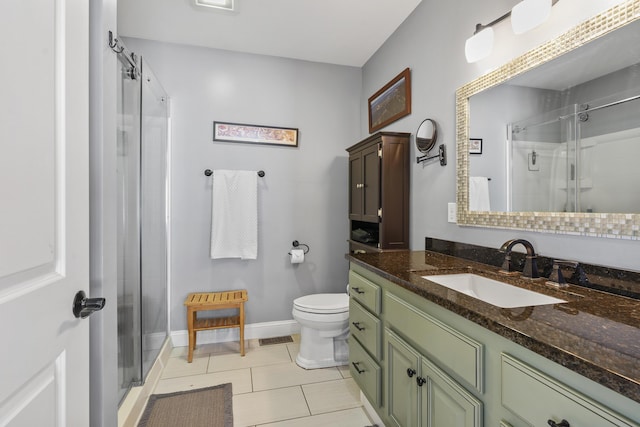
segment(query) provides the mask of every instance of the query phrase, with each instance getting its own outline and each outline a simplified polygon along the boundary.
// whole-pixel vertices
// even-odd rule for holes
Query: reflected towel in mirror
[[[490,204],[488,178],[479,176],[473,176],[469,178],[469,211],[490,211]]]

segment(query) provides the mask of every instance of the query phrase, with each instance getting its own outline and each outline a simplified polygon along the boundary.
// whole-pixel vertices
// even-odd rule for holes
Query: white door
[[[72,312],[73,296],[80,290],[89,291],[88,193],[88,0],[0,0],[0,355],[0,426],[33,426],[88,427],[89,420],[89,321],[76,318]]]

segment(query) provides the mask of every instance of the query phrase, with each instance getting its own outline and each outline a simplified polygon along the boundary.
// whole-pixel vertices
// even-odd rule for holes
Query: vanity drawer
[[[564,419],[572,426],[590,426],[607,427],[638,426],[636,424],[545,374],[508,355],[503,353],[501,360],[502,382],[502,405],[531,425],[537,426],[548,425],[548,420],[552,420],[558,424]]]
[[[349,354],[350,370],[352,377],[366,396],[371,404],[380,407],[382,403],[381,386],[381,376],[382,374],[380,366],[371,358],[357,340],[353,339],[349,339]]]
[[[359,302],[363,306],[376,315],[380,315],[381,303],[381,287],[351,270],[349,272],[349,280],[350,296]]]
[[[349,325],[351,337],[355,337],[364,348],[377,360],[381,359],[380,337],[381,331],[381,321],[362,307],[360,304],[351,298],[350,302],[349,321]]]
[[[396,332],[412,341],[433,359],[437,360],[439,366],[449,368],[449,372],[458,377],[479,391],[483,392],[483,345],[401,299],[393,294],[387,292],[384,297],[385,319]]]

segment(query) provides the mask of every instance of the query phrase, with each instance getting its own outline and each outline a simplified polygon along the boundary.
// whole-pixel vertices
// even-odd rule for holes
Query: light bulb
[[[476,62],[490,55],[493,46],[494,38],[494,32],[492,28],[488,27],[473,35],[473,36],[466,40],[465,47],[465,55],[468,63]]]
[[[546,21],[550,16],[552,4],[552,0],[524,0],[514,6],[511,12],[511,20],[513,32],[516,34],[522,34],[536,27]]]

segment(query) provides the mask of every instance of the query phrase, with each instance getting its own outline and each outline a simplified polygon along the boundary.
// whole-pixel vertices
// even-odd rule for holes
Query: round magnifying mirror
[[[420,124],[416,133],[416,145],[418,150],[422,153],[426,154],[433,148],[436,143],[437,139],[437,126],[435,121],[431,119],[427,118]]]

